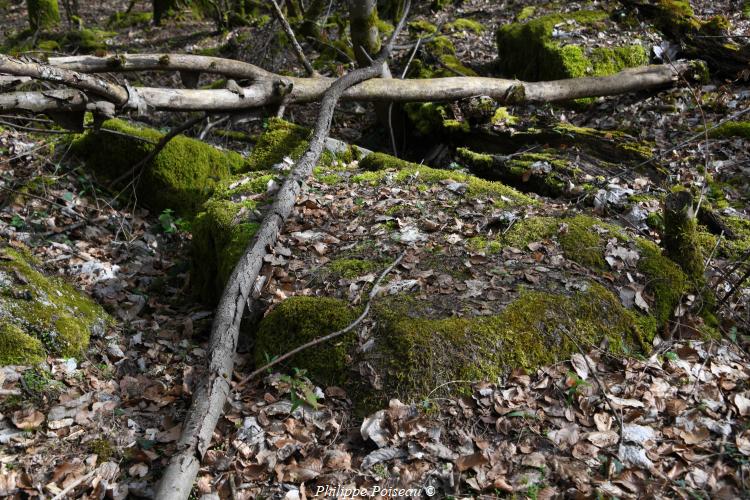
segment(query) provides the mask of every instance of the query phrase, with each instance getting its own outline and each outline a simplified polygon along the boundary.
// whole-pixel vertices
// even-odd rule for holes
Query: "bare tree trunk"
[[[349,12],[350,16],[350,29],[351,39],[356,60],[360,67],[368,66],[370,64],[372,55],[377,53],[380,49],[380,42],[379,31],[377,25],[377,0],[350,0]]]

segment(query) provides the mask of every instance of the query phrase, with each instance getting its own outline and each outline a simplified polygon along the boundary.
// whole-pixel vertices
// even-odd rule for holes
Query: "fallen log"
[[[225,112],[249,109],[270,105],[302,103],[319,100],[335,80],[330,78],[296,78],[277,75],[245,63],[212,57],[160,54],[138,56],[117,55],[118,65],[114,66],[111,58],[99,58],[91,56],[51,58],[49,66],[15,60],[4,56],[0,59],[0,72],[16,75],[32,75],[36,78],[60,83],[105,97],[119,107],[127,106],[155,110]],[[552,102],[654,89],[674,84],[681,78],[696,80],[703,75],[701,61],[681,61],[673,64],[644,66],[630,69],[606,77],[590,77],[541,82],[530,82],[484,77],[455,77],[424,79],[374,79],[360,83],[346,90],[340,98],[351,101],[392,102],[449,101],[480,95],[488,96],[500,102],[516,104],[526,102]],[[144,87],[126,87],[94,77],[87,73],[150,70],[209,72],[232,78],[246,78],[253,81],[249,86],[236,89],[199,90]],[[0,111],[30,110],[37,112],[60,109],[59,99],[48,92],[0,92]],[[100,85],[88,84],[83,88],[82,81],[102,83]],[[65,71],[65,78],[60,78],[58,71]]]
[[[316,124],[307,150],[297,161],[278,192],[273,204],[265,216],[257,233],[236,265],[225,287],[214,317],[209,346],[209,363],[207,375],[196,389],[177,446],[177,452],[172,458],[158,487],[156,499],[186,499],[189,495],[202,458],[209,448],[214,430],[223,411],[223,406],[229,393],[240,324],[251,292],[260,272],[265,256],[274,245],[281,230],[295,203],[304,183],[310,176],[322,153],[330,128],[335,108],[344,91],[351,86],[382,74],[394,40],[403,27],[411,2],[407,0],[404,9],[404,14],[381,55],[368,67],[352,71],[335,81],[325,92]]]

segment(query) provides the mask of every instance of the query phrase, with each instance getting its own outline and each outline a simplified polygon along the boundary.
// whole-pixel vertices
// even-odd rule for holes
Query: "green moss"
[[[437,27],[433,24],[425,20],[421,19],[420,20],[416,20],[408,22],[408,28],[412,31],[418,34],[425,34],[429,35],[437,32]]]
[[[563,195],[567,189],[567,181],[574,181],[578,184],[578,175],[580,171],[568,161],[567,157],[560,156],[556,150],[552,149],[537,153],[522,153],[509,158],[501,157],[494,158],[489,155],[476,153],[466,148],[458,148],[456,152],[458,158],[467,164],[472,172],[482,177],[500,181],[524,191],[534,192],[543,195],[555,197]],[[546,171],[539,167],[544,167]]]
[[[168,208],[183,216],[192,216],[209,197],[219,182],[232,174],[250,169],[250,164],[241,155],[230,151],[221,151],[199,140],[180,135],[171,139],[155,158],[146,165],[140,180],[137,184],[139,199],[158,212]],[[111,134],[104,131],[90,132],[74,140],[73,149],[77,155],[85,159],[89,167],[108,178],[116,178],[129,170],[150,153],[163,134],[154,129],[138,127],[114,118],[105,122],[101,128],[135,137]]]
[[[281,162],[287,156],[295,160],[303,154],[307,147],[310,133],[309,129],[291,123],[277,118],[271,118],[268,123],[268,127],[260,137],[257,142],[248,161],[252,170],[269,170],[273,165]]]
[[[132,27],[140,25],[145,25],[151,22],[153,16],[152,12],[134,12],[122,13],[118,12],[108,17],[107,26],[120,29]]]
[[[697,240],[697,220],[693,214],[694,206],[693,196],[687,189],[679,188],[668,194],[665,202],[663,244],[669,257],[680,266],[687,275],[697,284],[703,283],[704,261],[700,246]]]
[[[44,348],[40,340],[27,334],[17,325],[0,320],[0,366],[9,365],[35,365],[43,360],[45,356]]]
[[[654,243],[638,237],[637,242],[641,255],[638,264],[638,270],[646,276],[646,290],[655,298],[651,313],[659,326],[665,325],[670,319],[682,296],[688,289],[687,278],[678,265],[668,259]]]
[[[724,239],[721,248],[723,254],[731,258],[739,258],[750,249],[750,220],[735,216],[729,216],[722,219],[734,233],[737,239],[731,240]]]
[[[342,329],[354,321],[360,312],[343,301],[331,298],[294,296],[280,303],[263,319],[258,329],[255,356],[257,366],[265,364],[267,360],[287,352],[309,341]],[[357,331],[352,331],[331,341],[302,352],[293,357],[287,362],[287,366],[306,370],[314,381],[326,385],[346,386],[351,362],[348,356],[357,339]]]
[[[646,50],[642,45],[636,44],[628,46],[609,48],[602,47],[594,48],[589,56],[593,67],[593,76],[604,76],[613,74],[627,68],[649,64],[649,58]]]
[[[57,0],[26,0],[30,28],[35,31],[40,30],[45,30],[53,28],[60,23],[60,18],[58,4]]]
[[[584,144],[589,144],[594,148],[598,148],[605,152],[609,151],[626,159],[631,159],[641,161],[652,158],[655,144],[648,141],[638,141],[624,132],[615,130],[601,130],[592,128],[576,126],[568,123],[561,123],[556,124],[552,131],[557,134],[562,138],[571,137],[575,140]]]
[[[503,249],[502,245],[499,241],[488,239],[482,236],[475,236],[466,240],[466,247],[471,251],[484,253],[487,255],[493,255],[498,253]]]
[[[498,315],[470,318],[425,319],[409,317],[415,308],[402,297],[378,305],[375,312],[379,327],[375,351],[384,385],[383,393],[407,400],[420,399],[446,382],[488,380],[493,382],[513,368],[532,369],[559,361],[578,351],[575,342],[585,346],[596,345],[605,337],[609,339],[609,350],[615,354],[620,354],[645,345],[638,317],[625,309],[611,292],[597,284],[590,283],[586,290],[570,296],[537,292],[524,292]],[[450,387],[468,389],[468,383]]]
[[[515,223],[503,236],[501,240],[505,245],[523,249],[530,243],[556,237],[565,257],[590,269],[600,271],[605,269],[604,251],[607,239],[614,237],[624,241],[628,239],[619,227],[585,215],[577,215],[572,217],[559,218],[547,217],[531,217]]]
[[[3,331],[3,344],[0,348],[0,358],[4,362],[35,363],[44,352],[57,356],[74,357],[82,355],[88,345],[89,336],[92,331],[103,331],[111,320],[102,308],[59,278],[47,277],[35,269],[33,258],[23,250],[3,248],[0,263],[0,321]]]
[[[582,47],[575,45],[564,45],[552,36],[555,27],[567,26],[569,22],[586,25],[594,25],[605,20],[609,16],[605,11],[583,10],[567,14],[551,14],[526,22],[518,22],[502,26],[497,30],[497,41],[499,50],[501,70],[506,74],[527,81],[551,80],[587,76],[598,76],[611,74],[626,68],[648,63],[648,53],[640,44],[625,47],[605,48],[596,48],[587,54]]]
[[[357,259],[337,259],[330,262],[326,267],[333,273],[343,278],[350,279],[365,275],[374,271],[380,267],[379,262]]]
[[[518,123],[519,119],[515,116],[509,113],[506,107],[501,106],[496,109],[491,119],[491,124],[497,126],[510,125],[514,125]]]
[[[446,105],[430,102],[424,103],[407,103],[404,107],[405,111],[419,134],[424,135],[428,135],[433,131],[441,129],[447,117]]]
[[[250,221],[251,215],[256,206],[258,195],[265,192],[267,184],[274,176],[258,172],[241,176],[245,181],[240,186],[229,189],[238,181],[233,179],[225,181],[210,200],[206,202],[195,218],[192,227],[193,234],[191,251],[193,264],[191,274],[193,288],[197,296],[207,304],[213,304],[217,302],[226,283],[237,262],[259,227],[259,223]]]
[[[90,452],[97,455],[97,464],[101,464],[108,461],[114,454],[114,448],[113,444],[109,441],[105,439],[96,439],[88,442],[88,448]]]
[[[750,0],[745,0],[742,5],[742,17],[746,19],[750,19]]]
[[[516,21],[524,21],[532,17],[536,11],[536,6],[526,6],[516,15]]]
[[[405,182],[411,180],[417,180],[421,183],[433,184],[448,179],[467,184],[467,196],[486,196],[495,198],[495,202],[497,206],[514,205],[532,205],[536,203],[533,199],[499,182],[488,181],[468,174],[454,171],[435,169],[405,161],[383,153],[372,153],[361,161],[360,165],[363,169],[376,171],[359,174],[352,177],[352,181],[376,184],[395,171],[392,179],[396,182]]]
[[[97,29],[85,28],[68,32],[62,37],[60,44],[70,50],[76,50],[85,53],[94,53],[98,51],[106,50],[107,47],[106,40],[116,35],[116,33]]]
[[[714,129],[709,131],[709,136],[713,138],[727,138],[738,137],[748,139],[750,139],[750,121],[729,121],[721,125]]]
[[[445,29],[452,31],[459,31],[470,32],[476,34],[481,34],[486,28],[480,23],[476,21],[469,19],[463,18],[459,18],[453,22],[445,24]]]

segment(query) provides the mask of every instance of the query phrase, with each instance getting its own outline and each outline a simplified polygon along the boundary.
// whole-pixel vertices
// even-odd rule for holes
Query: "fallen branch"
[[[16,76],[24,76],[46,81],[63,84],[69,87],[93,93],[110,101],[119,106],[126,104],[129,98],[128,90],[123,86],[106,81],[101,77],[84,74],[67,69],[38,63],[25,61],[0,54],[0,73],[5,73]]]
[[[344,328],[332,333],[312,340],[274,359],[265,365],[260,367],[245,377],[235,385],[235,389],[241,388],[248,382],[272,367],[292,357],[300,352],[338,337],[347,333],[354,329],[366,318],[369,313],[372,301],[378,291],[379,286],[383,279],[398,265],[405,255],[403,251],[394,262],[387,268],[383,271],[374,284],[372,289],[369,294],[365,308],[358,318]]]
[[[410,2],[406,1],[404,14],[378,59],[371,66],[353,71],[336,80],[325,93],[315,127],[307,149],[287,176],[272,205],[264,218],[258,231],[239,260],[227,282],[216,310],[209,345],[209,364],[207,374],[195,391],[177,446],[177,453],[172,457],[158,488],[156,499],[187,499],[191,491],[193,482],[199,468],[201,459],[209,448],[214,430],[223,411],[223,406],[229,393],[239,328],[253,286],[259,274],[268,249],[273,247],[282,228],[293,208],[304,183],[310,176],[322,153],[326,138],[329,132],[335,108],[344,91],[351,86],[381,74],[395,38],[404,26]]]
[[[335,80],[331,78],[296,78],[277,75],[238,61],[200,56],[154,54],[141,56],[121,55],[115,58],[119,65],[115,65],[112,58],[99,58],[91,56],[51,58],[50,64],[83,76],[87,73],[145,70],[204,71],[240,79],[254,75],[253,83],[236,91],[220,90],[172,89],[146,87],[129,88],[132,101],[141,103],[143,107],[158,110],[187,111],[235,111],[279,104],[283,101],[288,104],[318,101]],[[480,95],[492,97],[498,101],[510,103],[563,101],[577,98],[613,95],[662,87],[674,84],[682,75],[693,76],[698,62],[682,61],[668,65],[653,65],[629,69],[613,75],[542,82],[530,82],[484,77],[456,77],[425,79],[391,79],[379,78],[359,83],[346,90],[340,98],[350,101],[403,102],[449,101]],[[48,92],[14,92],[6,94],[0,93],[0,111],[27,110],[42,112],[49,110],[65,110],[59,99],[64,96],[52,95]],[[80,110],[86,107],[85,103],[77,103],[73,108]],[[17,68],[19,74],[29,73]],[[121,107],[121,101],[111,101]],[[69,100],[74,95],[67,93]],[[261,78],[258,71],[263,71]]]

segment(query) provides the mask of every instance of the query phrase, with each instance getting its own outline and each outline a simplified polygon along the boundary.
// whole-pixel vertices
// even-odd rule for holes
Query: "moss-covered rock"
[[[561,42],[559,38],[554,35],[554,31],[572,31],[581,26],[605,26],[609,16],[606,12],[595,10],[582,10],[566,14],[551,14],[527,21],[513,23],[499,27],[496,36],[499,52],[501,69],[506,75],[529,81],[549,80],[587,76],[600,76],[615,73],[625,68],[648,64],[648,51],[640,44],[611,48],[599,47],[588,49],[583,46]]]
[[[88,345],[90,333],[103,333],[111,320],[101,307],[59,278],[48,277],[37,270],[37,263],[25,249],[6,247],[0,249],[0,365],[13,364],[35,364],[48,355],[71,357],[81,356]]]
[[[385,398],[398,397],[405,400],[420,400],[436,389],[450,382],[449,391],[466,389],[470,381],[487,380],[494,381],[514,368],[532,369],[567,358],[578,349],[575,345],[597,345],[606,337],[611,353],[620,354],[644,347],[638,316],[625,309],[611,292],[594,283],[586,283],[579,292],[569,295],[531,291],[525,292],[498,314],[490,316],[434,319],[422,316],[420,299],[413,296],[396,296],[377,300],[371,316],[377,328],[373,347],[364,353],[355,351],[357,334],[352,332],[328,345],[300,354],[288,365],[307,369],[315,382],[349,387],[351,395],[361,407],[381,403]],[[359,312],[344,302],[328,298],[294,297],[281,303],[260,323],[256,361],[263,364],[269,355],[280,354],[317,337],[339,330],[352,322]],[[374,367],[379,376],[375,386],[358,374],[360,362]]]
[[[211,199],[206,202],[193,221],[192,228],[193,235],[191,252],[192,262],[191,280],[196,295],[207,304],[213,304],[217,302],[230,275],[239,258],[259,227],[260,219],[255,212],[258,202],[266,191],[268,182],[273,179],[273,175],[263,172],[252,172],[223,182]]]
[[[565,257],[596,273],[604,273],[607,269],[605,254],[607,242],[614,237],[620,244],[632,246],[639,254],[637,271],[643,274],[645,289],[652,299],[653,306],[650,312],[651,320],[642,324],[642,331],[648,338],[655,333],[657,327],[661,327],[668,322],[684,294],[690,289],[691,285],[686,275],[677,264],[664,255],[661,249],[651,241],[641,238],[632,239],[620,227],[587,215],[577,215],[570,217],[531,217],[516,222],[494,239],[473,242],[474,248],[490,253],[499,251],[504,247],[510,246],[521,249],[532,243],[550,239],[556,240]]]
[[[343,301],[331,298],[298,296],[287,299],[274,308],[261,323],[256,336],[255,359],[259,366],[276,356],[283,354],[309,341],[342,329],[354,321],[360,312]],[[349,333],[296,355],[287,362],[288,366],[307,370],[314,381],[324,384],[344,386],[349,377],[350,356],[356,343],[357,334],[354,330]]]
[[[201,141],[180,135],[171,139],[163,149],[144,167],[136,185],[140,200],[157,211],[169,208],[183,216],[193,216],[211,195],[220,181],[236,173],[249,170],[251,166],[239,153],[219,150]],[[109,179],[115,179],[132,168],[149,154],[163,135],[155,129],[140,127],[113,118],[101,124],[104,130],[88,132],[73,141],[73,151],[87,162],[88,167]]]
[[[304,127],[276,118],[271,118],[265,131],[259,138],[248,161],[251,170],[267,170],[287,157],[296,160],[303,154],[307,147],[310,130]]]

